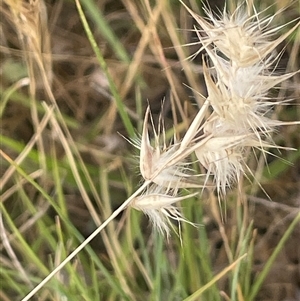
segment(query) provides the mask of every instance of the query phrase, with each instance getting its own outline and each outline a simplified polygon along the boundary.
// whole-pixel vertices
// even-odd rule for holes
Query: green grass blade
[[[242,259],[246,257],[247,254],[245,254],[242,256],[234,262],[231,265],[224,269],[219,273],[210,281],[205,285],[200,288],[190,296],[184,299],[183,301],[192,301],[199,300],[198,298],[208,289],[213,285],[220,279],[224,276],[238,264]]]
[[[60,208],[57,204],[40,185],[29,176],[27,175],[25,171],[6,155],[0,150],[0,154],[12,165],[13,165],[18,173],[28,181],[31,185],[37,189],[40,193],[52,206],[56,211],[60,217],[70,229],[69,230],[79,242],[84,240],[84,239],[77,229],[72,225],[67,217],[63,215]],[[115,279],[112,273],[106,269],[102,263],[89,245],[86,245],[85,249],[94,261],[97,266],[101,271],[106,278],[111,287],[124,299],[121,300],[126,300],[130,301],[129,297],[126,294],[119,283],[118,284],[118,279]],[[34,254],[31,248],[27,244],[23,238],[21,234],[19,234],[18,237],[28,252],[33,259],[31,260],[38,265],[45,275],[50,274],[47,268],[39,262],[38,258],[34,258],[36,254]],[[18,234],[19,232],[15,226],[8,213],[5,211],[6,214],[4,216],[10,221],[10,225],[13,231],[14,231]],[[0,202],[0,208],[4,209],[4,205]]]
[[[94,0],[81,0],[82,5],[86,10],[88,14],[98,27],[99,31],[104,38],[105,38],[116,55],[120,60],[126,63],[130,63],[130,58],[126,51],[123,44],[121,43],[119,39],[114,33],[111,29],[104,16],[102,13]]]
[[[108,70],[108,67],[104,58],[95,40],[85,16],[81,6],[79,0],[75,0],[79,14],[85,30],[88,38],[99,63],[105,74],[108,80],[111,91],[114,98],[120,115],[127,132],[130,137],[132,137],[136,134],[133,126],[131,122],[121,98],[119,94],[116,86]]]
[[[257,295],[266,277],[270,271],[275,260],[284,246],[288,238],[289,238],[296,226],[300,224],[300,212],[298,212],[298,213],[292,222],[287,229],[268,260],[265,264],[264,268],[259,275],[252,286],[250,294],[246,300],[249,301],[255,300],[255,298]]]
[[[43,275],[48,275],[49,271],[39,257],[33,250],[31,246],[27,243],[17,227],[16,227],[14,223],[2,202],[0,202],[0,208],[6,222],[9,226],[12,231],[19,241],[23,251],[23,254],[27,256],[28,257],[28,261],[31,262],[37,266],[37,267]]]

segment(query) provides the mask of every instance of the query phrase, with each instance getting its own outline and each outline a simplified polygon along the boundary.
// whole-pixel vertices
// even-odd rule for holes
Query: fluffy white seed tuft
[[[176,203],[193,197],[199,193],[195,193],[184,196],[176,196],[177,192],[175,191],[169,191],[169,190],[154,184],[142,195],[135,198],[133,201],[131,206],[136,209],[141,211],[148,216],[150,220],[157,229],[163,234],[169,236],[170,230],[170,226],[172,227],[171,220],[178,222],[185,222],[195,225],[184,218],[179,210],[173,205]]]

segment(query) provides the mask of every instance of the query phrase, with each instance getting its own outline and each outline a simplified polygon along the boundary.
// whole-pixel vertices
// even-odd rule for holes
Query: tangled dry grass
[[[299,296],[299,224],[299,127],[295,121],[299,120],[299,22],[296,2],[283,10],[281,0],[270,8],[253,6],[251,2],[238,6],[230,0],[227,10],[210,0],[205,9],[207,20],[194,1],[173,4],[169,1],[107,1],[102,3],[80,1],[92,30],[90,43],[75,5],[66,1],[5,1],[1,4],[2,22],[1,49],[1,155],[2,223],[1,264],[3,268],[3,300],[22,297],[39,283],[86,237],[97,227],[107,226],[88,251],[95,270],[90,270],[85,255],[65,274],[57,269],[57,281],[36,295],[39,300],[78,296],[78,291],[87,300],[145,300],[196,300],[193,294],[212,281],[202,300],[296,300]],[[160,231],[169,234],[169,227],[179,228],[180,244],[176,247],[176,236],[169,238],[167,250],[147,226],[148,222],[129,210],[119,214],[128,205],[143,211]],[[139,149],[139,172],[144,182],[140,184],[140,177],[132,174],[131,144]],[[156,264],[161,267],[170,265],[171,270],[157,268],[157,275],[150,268]],[[155,253],[156,248],[166,255],[163,259]],[[113,213],[114,222],[103,223]],[[239,262],[247,252],[247,262]],[[135,138],[136,132],[141,134],[140,142]],[[92,290],[79,286],[81,281]],[[53,261],[47,265],[49,252]],[[122,136],[132,140],[127,144]],[[219,271],[223,278],[214,277]]]

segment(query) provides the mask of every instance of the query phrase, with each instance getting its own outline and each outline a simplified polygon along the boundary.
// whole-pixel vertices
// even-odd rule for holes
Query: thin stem
[[[191,295],[184,299],[183,301],[192,301],[197,300],[202,293],[207,289],[209,288],[215,283],[219,280],[237,265],[243,259],[247,256],[247,253],[245,253],[234,262],[232,264],[225,268],[211,280],[206,284],[199,289]]]
[[[105,74],[109,83],[110,89],[114,99],[119,112],[121,118],[129,136],[134,138],[135,131],[133,126],[123,103],[120,95],[111,75],[109,72],[108,67],[102,53],[101,52],[93,35],[90,27],[85,16],[83,11],[79,0],[75,0],[78,11],[80,17],[87,36],[89,40],[93,50],[101,67]]]
[[[110,217],[103,222],[90,236],[86,239],[69,255],[42,281],[31,291],[20,301],[26,301],[28,300],[36,294],[47,282],[59,271],[71,260],[95,237],[120,213],[128,206],[133,199],[134,198],[144,190],[151,182],[152,181],[145,181],[142,186],[138,189],[110,215]]]
[[[299,212],[294,219],[287,229],[271,255],[265,265],[263,269],[258,276],[252,287],[252,289],[249,296],[246,300],[253,301],[256,296],[266,277],[269,273],[272,266],[276,258],[282,250],[288,238],[289,238],[296,226],[300,224],[300,212]]]

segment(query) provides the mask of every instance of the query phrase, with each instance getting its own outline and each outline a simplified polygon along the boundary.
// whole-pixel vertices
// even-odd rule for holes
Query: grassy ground
[[[140,184],[135,150],[122,136],[129,138],[141,133],[145,109],[149,102],[156,123],[164,100],[163,114],[168,140],[173,137],[174,127],[180,138],[203,100],[200,94],[206,94],[202,73],[201,53],[193,60],[186,60],[199,46],[180,47],[195,40],[194,32],[190,31],[194,24],[186,9],[177,0],[137,1],[126,0],[114,1],[80,0],[81,5],[93,35],[88,35],[73,1],[22,1],[4,0],[1,4],[1,101],[0,105],[1,123],[1,214],[0,227],[1,241],[0,300],[20,300],[39,283],[115,210]],[[260,185],[245,178],[227,196],[220,209],[215,193],[208,192],[180,204],[185,216],[199,227],[182,224],[182,244],[175,232],[168,240],[152,229],[146,216],[132,208],[122,212],[101,233],[61,270],[34,296],[31,300],[170,300],[295,301],[300,299],[300,226],[300,141],[298,124],[279,128],[273,139],[278,145],[295,148],[295,151],[274,151],[275,156],[249,155],[248,163]],[[281,98],[291,99],[290,106],[277,106],[273,113],[279,119],[289,121],[299,120],[300,73],[283,84],[284,89],[273,91]],[[290,37],[279,64],[279,70],[295,71],[299,69],[299,48],[300,42],[299,31]],[[298,17],[300,12],[299,2],[295,1],[274,20],[275,25],[284,24]],[[264,2],[260,8],[260,0],[256,7],[261,10],[274,2],[268,13],[276,12],[290,1]],[[200,1],[184,1],[197,13],[202,14]],[[222,8],[222,1],[210,1],[210,6]],[[234,8],[234,1],[229,1],[228,8]],[[292,24],[277,34],[283,34]]]

